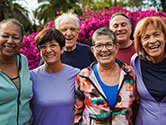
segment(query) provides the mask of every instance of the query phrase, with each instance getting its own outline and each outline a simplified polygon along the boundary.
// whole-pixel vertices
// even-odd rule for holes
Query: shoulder
[[[135,53],[131,58],[131,62],[130,60],[131,64],[129,65],[134,66],[138,61],[139,60],[140,60],[137,53]]]
[[[27,70],[29,70],[28,64],[28,60],[27,57],[22,54],[21,55],[20,53],[16,55],[17,59],[17,64],[19,68],[19,70],[21,70],[25,72],[27,72]]]
[[[31,77],[37,77],[39,74],[40,73],[42,72],[43,65],[40,66],[32,70],[30,70],[30,73]]]
[[[22,54],[18,54],[17,57],[20,57],[20,60],[23,61],[27,62],[27,57]]]
[[[90,49],[90,46],[86,44],[76,43],[78,44],[76,44],[78,48],[89,49]]]
[[[80,72],[80,69],[76,68],[66,64],[63,65],[65,65],[64,70],[65,72],[77,74]]]
[[[85,77],[90,77],[90,76],[92,72],[92,68],[90,66],[86,68],[85,68],[80,71],[79,75]]]
[[[132,66],[125,64],[122,66],[122,70],[126,72],[128,74],[132,76],[135,76],[135,72]]]

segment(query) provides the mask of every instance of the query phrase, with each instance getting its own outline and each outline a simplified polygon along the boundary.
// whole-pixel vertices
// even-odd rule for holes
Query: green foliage
[[[120,1],[114,0],[115,1],[111,0],[89,0],[86,2],[84,1],[82,5],[82,6],[85,10],[86,6],[89,6],[92,11],[96,13],[103,9],[107,9],[111,7],[118,7],[123,6],[124,7],[128,5],[123,1],[125,0],[118,0]]]
[[[19,0],[1,0],[0,3],[0,21],[7,18],[15,18],[20,21],[23,25],[25,29],[25,31],[30,31],[31,29],[31,24],[32,26],[30,19],[28,17],[29,12],[27,8],[23,7],[19,4]]]
[[[127,6],[128,7],[132,9],[130,10],[134,10],[137,9],[137,10],[142,8],[143,2],[143,0],[128,0],[127,4],[126,2]]]
[[[66,12],[71,9],[75,7],[78,7],[77,3],[76,5],[77,1],[78,0],[39,0],[37,1],[41,4],[40,5],[37,9],[36,12],[37,10],[38,16],[37,14],[37,18],[41,23],[42,21],[44,25],[48,23],[48,21],[53,20],[60,14],[57,12]]]

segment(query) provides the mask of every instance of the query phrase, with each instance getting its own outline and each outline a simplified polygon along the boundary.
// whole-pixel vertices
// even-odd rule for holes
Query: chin
[[[99,63],[102,65],[110,65],[111,62],[109,60],[108,62],[104,61]]]

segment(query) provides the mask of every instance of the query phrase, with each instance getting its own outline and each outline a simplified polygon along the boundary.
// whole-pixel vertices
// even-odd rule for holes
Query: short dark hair
[[[63,34],[58,30],[53,28],[52,29],[46,28],[48,29],[45,29],[39,32],[37,36],[35,38],[37,48],[39,48],[39,46],[46,43],[47,42],[54,40],[56,40],[56,41],[60,46],[61,50],[65,45],[65,38]]]
[[[110,29],[105,27],[102,27],[98,29],[93,33],[92,40],[92,45],[96,44],[95,43],[95,41],[98,36],[105,35],[109,36],[113,41],[114,44],[117,45],[117,41],[115,33]]]
[[[110,21],[115,17],[120,15],[128,19],[130,26],[131,24],[130,18],[125,14],[123,13],[116,13],[114,14],[113,14],[110,20]]]
[[[0,22],[0,28],[2,24],[8,23],[12,23],[16,25],[20,28],[21,32],[21,42],[22,42],[24,35],[24,28],[22,24],[17,20],[14,18],[8,18],[10,19],[5,19]]]

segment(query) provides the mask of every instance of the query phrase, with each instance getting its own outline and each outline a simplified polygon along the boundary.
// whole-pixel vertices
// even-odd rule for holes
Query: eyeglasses
[[[79,29],[76,27],[67,27],[69,28],[64,28],[58,29],[62,32],[67,32],[69,29],[71,32],[75,32]]]
[[[56,43],[52,43],[48,45],[48,46],[44,44],[37,47],[42,51],[45,51],[47,47],[52,48],[50,49],[55,49],[59,46],[58,42],[56,45]]]
[[[97,51],[98,51],[102,50],[105,45],[105,47],[108,51],[109,50],[113,49],[114,45],[113,43],[107,43],[105,44],[95,44],[94,46]]]

